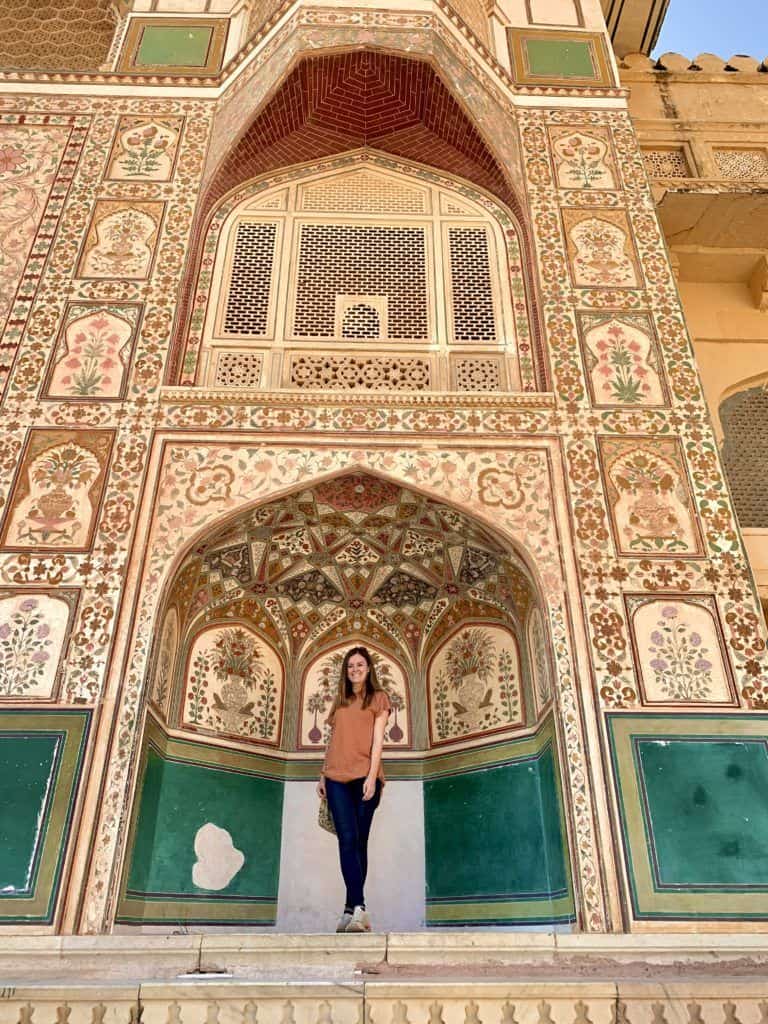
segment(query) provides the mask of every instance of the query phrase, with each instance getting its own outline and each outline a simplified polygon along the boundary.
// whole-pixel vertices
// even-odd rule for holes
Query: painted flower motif
[[[21,166],[26,164],[26,158],[21,150],[15,147],[9,146],[0,148],[0,173],[14,172]]]
[[[192,472],[189,484],[186,490],[186,497],[192,504],[201,506],[213,501],[224,500],[230,497],[232,484],[235,478],[234,472],[226,465],[219,464],[208,467],[197,468]]]
[[[658,628],[651,632],[649,650],[654,656],[649,662],[661,691],[674,700],[687,701],[705,700],[711,694],[713,681],[711,674],[713,663],[707,658],[701,635],[680,619],[678,607],[666,604],[661,610],[661,617],[656,624]]]
[[[0,627],[0,639],[4,642],[0,646],[0,697],[23,696],[40,682],[46,672],[47,665],[50,660],[53,641],[49,638],[50,628],[44,620],[38,598],[26,598],[19,603],[16,609]]]
[[[596,373],[604,379],[606,390],[613,401],[624,404],[633,405],[641,404],[651,396],[652,390],[648,367],[644,363],[641,345],[630,339],[621,324],[615,323],[606,330],[604,336],[594,345],[597,352],[597,362]]]

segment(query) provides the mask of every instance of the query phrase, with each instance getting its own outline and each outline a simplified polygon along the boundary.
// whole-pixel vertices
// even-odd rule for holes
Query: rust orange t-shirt
[[[355,699],[351,704],[339,706],[331,721],[332,731],[325,758],[323,774],[334,781],[346,782],[367,776],[370,769],[375,719],[381,715],[389,715],[391,708],[390,699],[384,691],[375,691],[368,708],[363,708],[361,700]],[[378,777],[384,782],[384,774],[380,763]]]

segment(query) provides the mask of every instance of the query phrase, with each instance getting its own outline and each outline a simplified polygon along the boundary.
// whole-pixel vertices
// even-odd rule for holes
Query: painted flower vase
[[[242,720],[241,710],[247,702],[247,689],[241,678],[237,676],[229,676],[228,681],[223,684],[220,692],[221,700],[225,707],[222,716],[226,728],[234,731],[238,730]]]

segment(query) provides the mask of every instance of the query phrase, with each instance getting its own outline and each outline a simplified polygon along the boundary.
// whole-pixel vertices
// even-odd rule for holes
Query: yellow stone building
[[[666,0],[343,0],[68,0],[31,4],[0,0],[0,494],[0,1023],[291,1024],[764,1024],[768,1018],[768,660],[764,613],[768,591],[768,57],[649,56],[667,8]],[[332,934],[342,895],[334,840],[317,827],[315,784],[328,734],[327,717],[345,648],[368,645],[393,708],[384,740],[388,785],[375,821],[368,892],[376,930],[368,935]]]

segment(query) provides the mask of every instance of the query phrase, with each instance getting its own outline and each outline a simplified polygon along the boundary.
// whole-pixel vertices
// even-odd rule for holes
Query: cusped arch
[[[474,507],[467,511],[455,497],[445,497],[436,487],[422,481],[415,482],[401,473],[356,463],[325,472],[312,473],[304,479],[273,488],[270,492],[217,516],[214,522],[207,521],[191,534],[180,546],[174,556],[164,563],[162,577],[156,581],[156,589],[159,596],[155,609],[167,606],[169,583],[182,571],[184,562],[197,551],[212,532],[227,529],[243,515],[254,512],[262,506],[276,502],[298,492],[315,488],[323,484],[359,473],[398,488],[405,488],[427,499],[451,509],[458,514],[465,514],[498,539],[521,564],[531,579],[535,593],[544,605],[547,590],[538,567],[536,555],[508,530],[492,510],[496,505],[489,506],[487,511]]]
[[[167,572],[156,614],[160,628],[151,676],[169,672],[165,623],[173,608],[177,640],[175,696],[157,695],[169,685],[152,677],[147,687],[154,710],[173,727],[273,745],[282,738],[291,749],[294,730],[302,743],[303,683],[317,653],[364,641],[400,666],[403,713],[408,714],[408,676],[424,691],[428,663],[445,635],[472,621],[512,633],[521,655],[514,658],[519,692],[532,690],[532,659],[527,650],[525,623],[533,607],[543,607],[542,591],[517,541],[502,537],[496,526],[418,486],[355,467],[311,479],[210,523],[191,540]],[[226,640],[257,673],[249,679],[236,667],[224,671]],[[259,729],[267,700],[277,718],[269,730]],[[197,638],[219,630],[203,651]],[[285,691],[286,728],[279,727]],[[420,745],[428,744],[423,720]],[[268,675],[268,694],[260,693]],[[265,666],[268,652],[276,665]],[[526,722],[509,720],[510,729]],[[248,657],[245,648],[260,648]]]
[[[178,658],[192,664],[202,651],[205,674],[217,677],[194,697],[202,708],[214,706],[225,727],[185,722],[181,710],[200,678],[187,672],[165,719],[155,704],[146,722],[118,920],[160,923],[169,917],[168,890],[193,908],[204,904],[206,922],[226,923],[233,907],[250,921],[257,900],[261,923],[279,922],[276,896],[278,868],[295,882],[303,878],[306,865],[289,853],[316,809],[314,789],[328,708],[342,651],[363,641],[388,663],[385,683],[398,715],[390,717],[386,771],[399,820],[422,838],[410,850],[405,873],[413,881],[405,902],[419,905],[418,922],[499,923],[499,893],[504,894],[503,922],[524,925],[532,920],[571,922],[574,915],[560,755],[552,707],[530,716],[533,681],[525,627],[532,606],[543,607],[541,588],[527,567],[530,554],[470,501],[445,500],[433,487],[410,484],[411,471],[399,475],[354,464],[330,472],[313,474],[207,521],[168,568],[156,615],[158,624],[166,623],[165,608],[191,610],[177,630],[186,638]],[[186,850],[212,822],[250,863],[271,865],[269,872],[222,882],[227,907],[199,889],[195,876],[171,871],[155,836],[173,831],[177,847]],[[262,696],[245,683],[263,661],[250,647],[271,643],[266,607],[282,620],[279,640],[287,642],[285,701],[280,744],[245,736],[240,727]],[[463,870],[467,860],[481,864],[485,847],[509,844],[522,817],[532,847],[547,843],[548,857],[533,856],[522,874],[506,860],[504,871],[481,877]],[[439,640],[437,657],[447,679],[432,688],[421,635],[454,605],[460,610]],[[447,733],[427,706],[441,685],[451,705]],[[336,626],[310,638],[310,626],[328,610],[339,609]],[[334,848],[313,867],[330,884],[337,872]],[[388,621],[410,647],[410,659],[400,658],[390,633],[375,631]],[[194,787],[194,815],[174,828],[177,807],[185,806]],[[325,676],[306,687],[305,670],[324,661]],[[458,861],[443,839],[456,834],[465,856]],[[511,499],[514,493],[497,478],[494,494]],[[284,910],[303,900],[281,889]],[[218,640],[226,632],[232,642],[229,652]],[[231,655],[232,671],[218,663]]]

